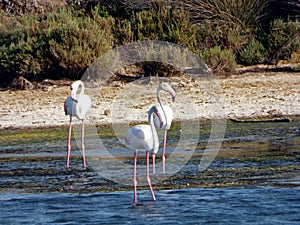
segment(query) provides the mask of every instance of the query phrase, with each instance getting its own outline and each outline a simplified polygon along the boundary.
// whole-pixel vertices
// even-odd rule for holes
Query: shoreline
[[[257,118],[252,117],[250,118],[241,118],[235,119],[231,118],[227,119],[202,119],[196,120],[201,124],[208,124],[212,122],[213,121],[217,123],[220,121],[223,123],[237,123],[235,124],[242,123],[289,123],[294,121],[298,121],[300,120],[300,116],[299,115],[295,116],[293,115],[289,115],[291,116],[278,117],[274,118],[269,116]],[[41,130],[39,131],[50,129],[58,129],[56,130],[64,129],[68,129],[68,124],[65,124],[61,125],[55,125],[33,126],[16,126],[0,127],[0,132],[16,132],[20,131],[22,132],[26,131]],[[98,124],[86,124],[86,126],[94,126],[98,128],[105,127],[110,127],[114,124],[110,123],[100,123]],[[141,123],[147,123],[147,121],[134,121],[129,125],[135,125]],[[179,121],[175,120],[177,121],[173,121],[174,123],[178,123],[183,121]],[[76,123],[76,125],[80,125],[80,123]]]
[[[188,78],[184,77],[177,77],[167,78],[177,93],[176,99],[174,103],[170,102],[169,96],[163,95],[164,101],[172,107],[174,111],[174,120],[197,119],[201,121],[208,121],[212,119],[222,119],[227,121],[232,119],[239,120],[245,120],[285,118],[299,118],[300,114],[300,73],[274,72],[265,72],[255,73],[246,73],[241,76],[233,76],[225,78],[214,78],[218,86],[218,90],[210,91],[208,88],[209,84],[201,81],[200,88]],[[69,86],[65,84],[61,86],[53,84],[45,89],[22,90],[10,90],[0,91],[0,97],[3,101],[0,113],[0,130],[63,127],[69,124],[68,116],[65,116],[63,106],[64,101],[69,95]],[[130,123],[141,122],[147,122],[147,111],[151,104],[156,104],[156,88],[159,81],[154,79],[151,83],[143,86],[142,88],[134,82],[125,84],[119,81],[111,84],[100,89],[93,89],[85,91],[91,96],[93,103],[91,111],[87,117],[87,124],[94,124],[98,126],[107,125],[120,122]],[[219,97],[223,98],[216,106],[214,101],[218,101]],[[74,122],[78,124],[81,122],[76,119]],[[217,97],[212,96],[217,93]],[[112,112],[107,114],[107,110]]]

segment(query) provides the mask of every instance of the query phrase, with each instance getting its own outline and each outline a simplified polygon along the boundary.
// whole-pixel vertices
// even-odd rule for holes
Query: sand
[[[300,73],[271,72],[261,73],[251,72],[223,78],[216,78],[212,80],[200,79],[195,82],[188,77],[168,79],[168,81],[175,90],[177,94],[175,102],[171,102],[169,95],[162,94],[163,99],[166,104],[170,104],[174,111],[174,120],[193,119],[197,118],[202,120],[220,118],[227,119],[232,118],[236,119],[297,117],[300,113]],[[52,84],[43,89],[23,90],[8,90],[0,91],[1,102],[0,117],[0,129],[35,127],[64,126],[69,123],[69,118],[65,114],[63,108],[64,101],[69,95],[69,86]],[[117,82],[99,88],[86,88],[86,92],[91,96],[93,104],[91,111],[87,114],[86,122],[92,124],[102,124],[138,122],[147,122],[147,111],[151,104],[156,104],[156,90],[158,82],[157,78],[152,78],[150,83],[145,84]],[[76,123],[81,122],[76,119]]]

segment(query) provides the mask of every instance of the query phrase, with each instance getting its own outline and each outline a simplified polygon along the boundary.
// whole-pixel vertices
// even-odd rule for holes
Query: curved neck
[[[73,100],[77,100],[77,92],[80,86],[81,88],[79,95],[83,95],[84,93],[84,85],[82,81],[77,81],[75,82],[74,82],[72,87],[73,89],[71,91],[71,96]]]
[[[80,85],[81,87],[80,95],[83,95],[84,93],[84,86],[83,82],[80,82],[78,86],[78,89]]]
[[[157,99],[159,103],[159,105],[160,105],[164,115],[166,125],[167,123],[167,118],[163,103],[162,102],[160,98],[160,89],[158,89],[157,94]]]
[[[149,110],[148,115],[148,121],[149,121],[152,133],[153,141],[153,149],[156,154],[155,150],[154,150],[156,145],[160,144],[159,143],[157,132],[154,124],[153,113],[154,113],[154,109],[153,107]]]

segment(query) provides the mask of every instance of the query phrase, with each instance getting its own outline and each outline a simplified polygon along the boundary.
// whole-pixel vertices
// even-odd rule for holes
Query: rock
[[[110,109],[105,109],[104,111],[104,115],[109,116],[111,116],[112,113]]]
[[[24,78],[25,77],[19,76],[21,77],[16,78],[11,82],[10,87],[10,88],[20,90],[30,90],[34,88],[34,86],[31,82]]]

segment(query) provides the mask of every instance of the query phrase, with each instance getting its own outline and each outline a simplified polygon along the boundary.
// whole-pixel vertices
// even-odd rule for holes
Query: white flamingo
[[[157,90],[157,99],[159,103],[160,107],[158,109],[159,112],[162,116],[163,114],[162,119],[163,124],[160,128],[160,122],[158,118],[154,115],[154,121],[156,128],[163,130],[164,130],[164,137],[162,155],[163,170],[163,174],[165,174],[165,157],[166,147],[167,131],[170,129],[173,118],[173,111],[171,107],[167,105],[163,105],[163,104],[160,98],[160,92],[161,90],[165,91],[171,95],[172,97],[172,101],[176,100],[175,99],[176,94],[173,88],[167,83],[162,82],[158,87]],[[155,154],[152,155],[153,163],[153,173],[155,173]]]
[[[156,200],[154,192],[151,183],[149,175],[149,151],[153,150],[153,153],[157,153],[159,146],[159,141],[157,133],[155,127],[153,119],[153,114],[157,115],[158,119],[161,119],[161,117],[156,106],[152,106],[149,110],[148,115],[148,120],[151,125],[142,124],[131,127],[127,132],[125,136],[125,140],[127,144],[129,144],[132,149],[134,149],[134,174],[133,178],[134,188],[134,204],[137,204],[137,181],[136,177],[137,157],[137,150],[146,150],[146,176],[149,187],[154,201]]]
[[[69,168],[70,159],[71,145],[70,141],[71,137],[72,123],[72,117],[75,116],[80,120],[82,121],[82,148],[83,166],[85,170],[86,168],[85,152],[84,139],[84,125],[85,117],[86,113],[90,110],[91,106],[91,100],[89,96],[85,94],[84,93],[84,85],[82,81],[78,80],[78,81],[73,82],[70,87],[71,91],[71,95],[67,98],[64,104],[64,106],[65,114],[70,116],[69,130],[68,137],[68,149],[67,156],[66,167]],[[76,94],[80,86],[81,90],[79,94]]]

